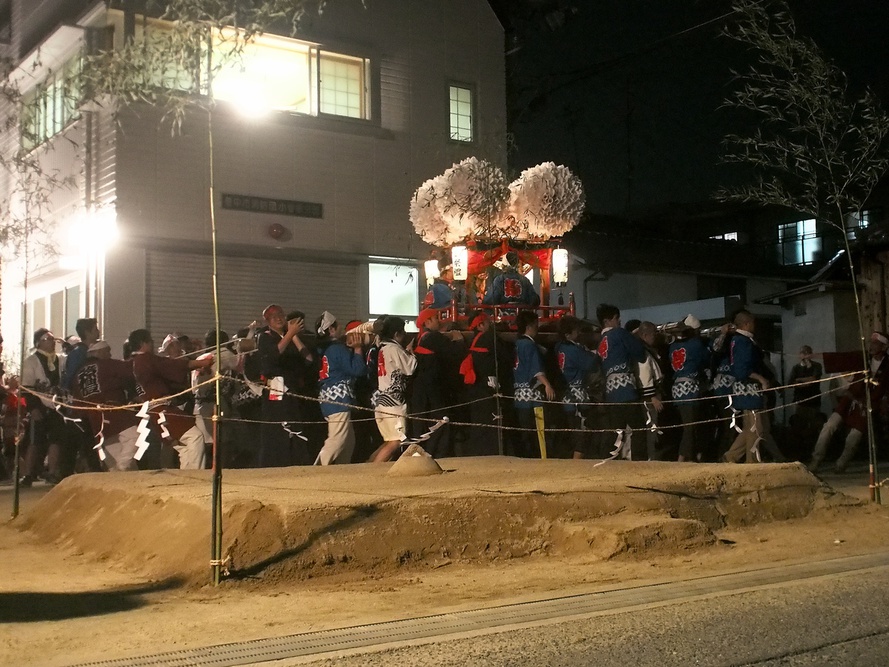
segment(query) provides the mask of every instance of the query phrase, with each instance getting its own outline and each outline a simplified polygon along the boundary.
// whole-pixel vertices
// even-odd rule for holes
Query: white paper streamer
[[[145,401],[137,413],[141,420],[137,426],[138,437],[136,442],[137,450],[133,458],[139,462],[148,448],[149,444],[147,439],[150,433],[150,428],[149,424],[150,418],[149,411],[149,402]]]
[[[646,408],[646,425],[648,428],[648,430],[661,436],[663,433],[658,427],[652,418],[651,411]]]
[[[160,411],[157,417],[157,422],[160,427],[161,433],[161,437],[164,439],[169,439],[171,435],[165,424],[166,424],[166,416],[164,412]]]
[[[286,432],[292,436],[295,436],[307,442],[308,438],[303,435],[301,431],[295,431],[289,428],[288,427],[288,422],[281,422],[282,427]]]
[[[108,420],[102,419],[99,433],[97,435],[98,441],[93,449],[97,450],[98,456],[101,462],[106,460],[106,454],[103,447],[105,441],[103,433],[105,424],[109,423]]]
[[[728,398],[728,404],[727,408],[731,411],[731,416],[730,429],[734,429],[737,433],[741,433],[742,429],[741,427],[737,425],[737,419],[739,412],[734,408],[733,403],[733,397],[730,395]]]
[[[617,438],[614,442],[614,450],[608,458],[600,461],[592,467],[597,468],[602,465],[617,458],[623,448],[623,442],[624,433],[622,429],[617,429]]]
[[[70,422],[80,424],[83,420],[79,418],[72,418],[65,415],[62,411],[62,402],[57,394],[53,394],[52,399],[53,405],[55,410],[59,415],[65,422]]]
[[[434,432],[449,422],[449,417],[443,417],[443,418],[431,426],[427,432],[415,439],[409,439],[402,433],[402,445],[418,444],[429,439]]]

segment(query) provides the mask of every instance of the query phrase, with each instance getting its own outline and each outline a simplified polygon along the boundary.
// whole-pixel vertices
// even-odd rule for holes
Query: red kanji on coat
[[[603,337],[598,347],[598,354],[601,359],[606,359],[608,354],[608,339],[605,337]]]
[[[319,372],[319,380],[325,380],[329,378],[329,364],[328,359],[325,354],[322,358],[320,371]]]
[[[377,364],[378,368],[378,377],[382,377],[387,375],[385,364],[385,357],[383,353],[382,348],[378,354],[378,360]]]
[[[671,364],[674,371],[678,371],[682,370],[687,359],[687,352],[685,348],[676,348],[671,354]]]
[[[564,371],[566,359],[566,356],[564,352],[560,352],[558,355],[558,363],[560,370]]]
[[[522,293],[522,284],[516,279],[508,278],[504,280],[504,296],[507,298],[513,298],[517,299],[521,297]]]

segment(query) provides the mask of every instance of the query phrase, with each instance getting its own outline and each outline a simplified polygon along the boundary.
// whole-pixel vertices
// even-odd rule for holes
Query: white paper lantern
[[[456,281],[464,281],[468,279],[468,251],[466,246],[458,245],[454,245],[451,250],[452,256],[452,267],[453,279]]]
[[[438,259],[431,259],[426,261],[424,265],[426,278],[427,286],[431,286],[436,278],[440,278],[439,263]]]
[[[566,249],[558,248],[553,251],[552,256],[552,260],[553,282],[557,285],[563,285],[567,283],[568,279],[568,253]]]

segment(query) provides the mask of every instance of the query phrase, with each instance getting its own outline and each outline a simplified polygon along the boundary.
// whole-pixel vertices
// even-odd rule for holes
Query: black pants
[[[648,456],[646,435],[644,431],[645,418],[642,405],[637,403],[610,403],[605,408],[606,428],[615,432],[615,442],[620,431],[620,442],[616,443],[623,447],[632,433],[630,441],[630,456],[632,460],[646,461]],[[605,433],[605,439],[609,438],[611,434]]]
[[[702,425],[694,422],[702,421],[701,401],[696,400],[677,403],[683,426],[679,452],[684,461],[698,461],[698,454],[702,452]]]
[[[521,457],[530,458],[540,458],[541,453],[539,439],[536,431],[537,427],[533,408],[516,408],[515,412],[518,425],[522,430],[518,432],[518,436],[516,439],[516,455]]]
[[[291,434],[283,427],[282,422],[302,421],[297,398],[283,394],[280,400],[269,400],[267,390],[263,394],[261,418],[263,422],[260,431],[260,448],[258,460],[259,467],[281,467],[304,463],[308,458],[305,441],[298,437],[292,438]],[[287,427],[294,431],[300,431],[303,426],[294,425]]]
[[[497,401],[494,397],[492,391],[485,387],[471,387],[467,393],[467,399],[472,402],[469,406],[470,420],[473,425],[470,429],[465,453],[470,456],[482,456],[499,455],[501,435],[499,428],[492,428],[492,426],[499,426]]]
[[[67,442],[65,425],[61,416],[52,409],[42,408],[32,408],[29,425],[28,447],[24,457],[24,474],[33,477],[44,475],[44,459],[48,460],[47,470],[48,474],[59,479],[73,472],[73,454],[76,450],[72,443]]]
[[[594,434],[586,431],[591,428],[589,411],[581,407],[571,412],[565,412],[567,428],[572,429],[568,439],[573,453],[579,453],[585,458],[593,458],[596,450],[595,443]]]
[[[446,403],[437,387],[433,387],[420,381],[415,381],[411,394],[410,407],[410,414],[416,414],[420,418],[411,420],[409,431],[413,437],[417,438],[425,434],[434,424],[433,420],[440,420],[446,416]],[[419,444],[434,458],[442,458],[452,455],[450,439],[449,426],[445,424],[434,431],[428,439]]]

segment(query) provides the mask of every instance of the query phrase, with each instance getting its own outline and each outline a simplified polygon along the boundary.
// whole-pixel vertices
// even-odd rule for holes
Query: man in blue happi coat
[[[529,279],[519,272],[519,255],[514,251],[508,251],[505,256],[507,265],[503,273],[495,277],[489,286],[484,298],[484,304],[491,305],[513,304],[537,307],[540,303],[540,298]]]
[[[546,458],[546,445],[544,429],[544,415],[541,400],[541,388],[547,401],[555,400],[555,391],[545,375],[543,360],[540,350],[534,338],[538,330],[538,317],[535,311],[521,310],[516,317],[516,323],[518,335],[515,346],[515,355],[513,375],[514,385],[514,405],[517,421],[520,428],[518,454],[522,456],[535,457]],[[535,452],[535,430],[536,432],[536,443],[539,450]]]
[[[710,363],[710,351],[699,335],[700,321],[692,315],[688,315],[682,323],[682,328],[676,339],[670,344],[668,354],[673,374],[671,397],[677,404],[683,426],[678,461],[698,461],[702,451],[703,438],[702,425],[704,411],[702,410],[703,385],[706,381],[705,373]]]
[[[636,367],[647,359],[643,342],[621,326],[620,310],[615,306],[608,304],[600,304],[597,309],[597,316],[602,327],[602,338],[598,348],[598,353],[605,378],[605,401],[609,404],[606,409],[606,427],[617,432],[613,457],[640,460],[647,459],[647,442],[640,438],[633,446],[632,432],[644,426],[645,417],[637,386]]]
[[[573,432],[569,435],[573,450],[573,458],[578,459],[588,457],[591,450],[591,434],[586,432],[590,411],[589,375],[599,368],[598,357],[588,349],[577,342],[581,332],[581,321],[575,317],[566,314],[559,322],[559,331],[561,339],[555,346],[556,359],[566,387],[562,400],[564,411],[568,418],[568,423]]]

